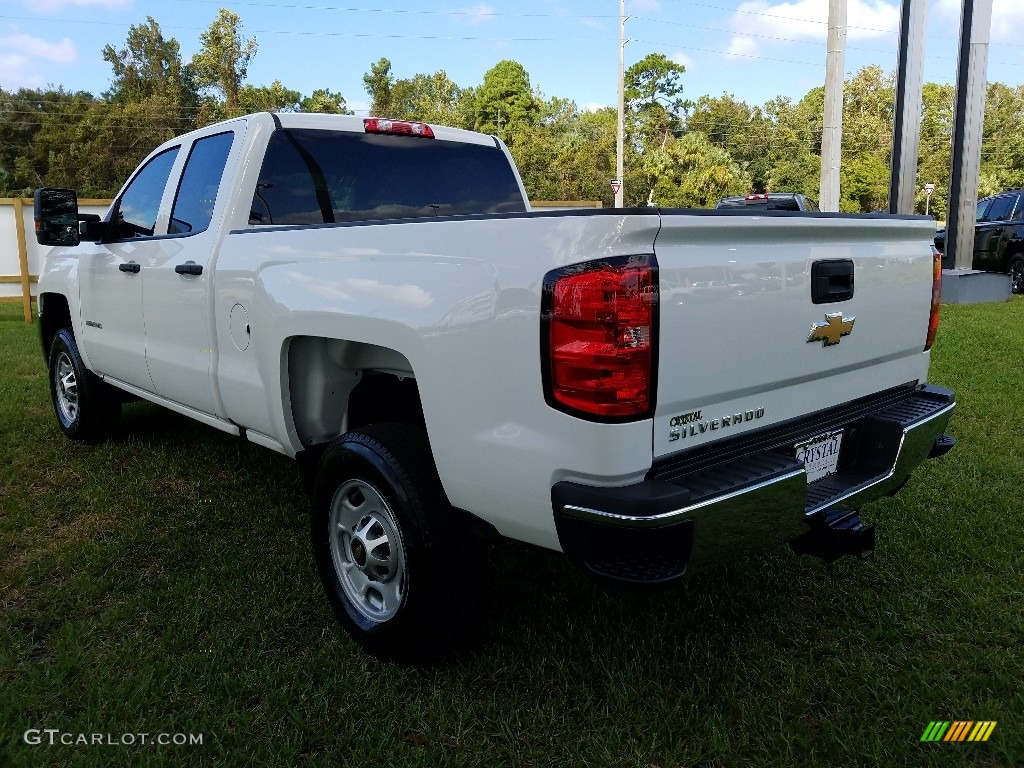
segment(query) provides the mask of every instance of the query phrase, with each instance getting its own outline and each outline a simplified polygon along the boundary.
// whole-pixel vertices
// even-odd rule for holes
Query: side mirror
[[[75,190],[41,188],[34,191],[34,216],[36,240],[40,245],[69,246],[77,246],[80,242],[77,197]]]

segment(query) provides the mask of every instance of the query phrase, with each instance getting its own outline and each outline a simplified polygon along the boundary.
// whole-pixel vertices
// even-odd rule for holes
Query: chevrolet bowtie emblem
[[[813,324],[806,342],[822,341],[824,346],[828,346],[838,344],[843,336],[847,336],[852,332],[856,317],[844,318],[841,313],[825,314],[826,322]]]

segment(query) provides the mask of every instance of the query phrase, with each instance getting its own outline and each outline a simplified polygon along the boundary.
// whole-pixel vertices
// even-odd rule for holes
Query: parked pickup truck
[[[1024,294],[1024,190],[1012,190],[977,201],[972,264],[974,270],[1003,272],[1010,275],[1012,294]],[[944,253],[945,249],[946,229],[940,229],[935,234],[934,243],[937,250],[944,255],[944,268],[953,269],[956,265]]]
[[[818,212],[819,208],[815,201],[805,195],[796,193],[759,193],[742,196],[725,197],[720,199],[716,205],[716,209],[733,208],[740,208],[745,209],[752,213],[758,210],[767,210],[806,211]]]
[[[297,460],[311,490],[312,549],[328,597],[344,628],[374,653],[416,656],[442,653],[465,636],[481,603],[488,542],[506,538],[560,551],[596,578],[636,585],[667,585],[690,572],[781,543],[824,557],[870,552],[874,532],[857,517],[862,505],[899,489],[919,463],[953,446],[944,431],[955,406],[951,391],[925,383],[938,317],[940,267],[932,254],[930,217],[639,209],[532,212],[506,147],[494,137],[434,125],[339,116],[257,113],[171,139],[148,156],[102,217],[79,215],[74,191],[36,191],[36,237],[52,246],[39,279],[40,325],[58,427],[74,441],[97,441],[109,430],[127,396],[143,398]],[[715,302],[661,302],[671,286],[772,280],[778,291],[722,294]]]

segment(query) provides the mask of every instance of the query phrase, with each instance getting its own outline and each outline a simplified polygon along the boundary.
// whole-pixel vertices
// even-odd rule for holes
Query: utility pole
[[[986,88],[987,67],[993,0],[963,0],[958,60],[952,144],[952,158],[947,215],[947,228],[943,267],[949,269],[971,269],[973,261],[974,235]]]
[[[889,212],[895,214],[914,214],[916,188],[916,176],[919,151],[923,82],[923,72],[925,37],[926,0],[902,0],[897,69],[891,168],[889,190]],[[930,195],[930,191],[926,199],[926,214]]]
[[[842,137],[843,96],[844,80],[846,27],[847,23],[847,0],[829,0],[829,13],[823,129],[821,151],[820,210],[835,212],[839,211],[840,187],[840,168]]]
[[[625,44],[629,41],[625,38],[625,23],[628,18],[625,14],[625,0],[620,0],[620,32],[619,53],[618,86],[617,141],[616,177],[619,184],[614,194],[614,207],[619,208],[623,207],[624,189],[624,53]]]

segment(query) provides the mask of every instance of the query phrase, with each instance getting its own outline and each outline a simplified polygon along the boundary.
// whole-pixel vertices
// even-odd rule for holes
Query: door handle
[[[118,267],[119,271],[127,273],[138,273],[141,268],[140,264],[133,262],[129,262],[127,263],[121,263]]]
[[[202,265],[197,264],[194,262],[190,261],[183,264],[176,265],[175,272],[182,275],[201,275],[203,271]]]

